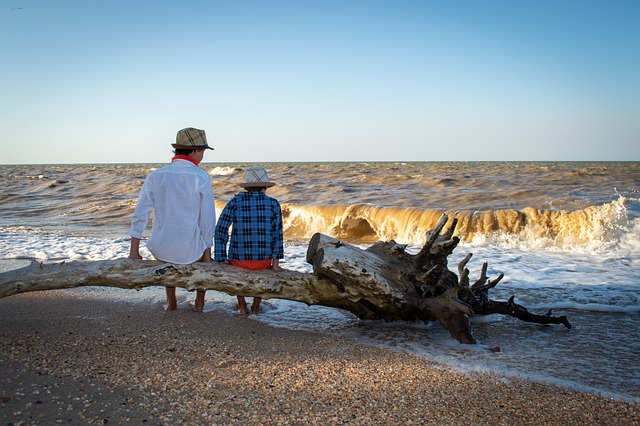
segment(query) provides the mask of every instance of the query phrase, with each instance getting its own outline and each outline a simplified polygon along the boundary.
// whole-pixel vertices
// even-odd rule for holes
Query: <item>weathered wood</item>
[[[386,321],[427,321],[438,320],[448,330],[454,338],[463,343],[475,343],[468,318],[474,314],[468,305],[459,300],[457,296],[459,289],[456,276],[446,268],[446,256],[455,240],[451,239],[449,233],[438,239],[438,233],[444,220],[433,232],[423,250],[417,255],[406,254],[405,247],[392,241],[376,243],[366,250],[361,250],[325,235],[317,234],[312,238],[307,255],[307,261],[312,264],[317,275],[331,279],[347,292],[354,288],[366,288],[367,297],[358,299],[351,295],[351,300],[360,304],[357,316],[364,319],[382,319]],[[432,250],[436,255],[430,255]]]
[[[504,302],[492,301],[487,294],[503,277],[491,280],[486,276],[487,264],[483,265],[479,279],[471,286],[467,264],[472,255],[467,256],[458,266],[460,277],[448,269],[447,259],[460,241],[453,234],[457,222],[453,220],[449,228],[441,234],[448,218],[444,216],[435,228],[427,234],[427,243],[417,255],[406,253],[406,247],[393,241],[377,243],[365,250],[325,235],[317,234],[311,238],[306,259],[313,266],[314,274],[294,272],[250,271],[219,263],[197,263],[189,265],[175,265],[162,262],[123,259],[92,262],[33,263],[29,266],[0,274],[0,298],[26,292],[87,286],[105,286],[134,289],[152,286],[173,286],[193,290],[216,290],[232,295],[293,300],[312,305],[322,305],[350,311],[360,318],[390,321],[427,321],[437,320],[461,343],[475,343],[469,320],[470,316],[499,313],[542,324],[562,324],[571,327],[566,317],[533,314],[511,300]]]
[[[441,233],[448,220],[445,214],[435,228],[427,234],[426,243],[417,255],[406,253],[406,247],[393,241],[376,243],[364,251],[323,234],[317,234],[311,239],[306,260],[312,264],[316,275],[332,280],[339,289],[348,295],[353,289],[366,289],[364,299],[349,294],[350,299],[359,309],[349,309],[363,319],[422,321],[438,320],[454,338],[463,343],[475,343],[469,320],[471,316],[497,313],[513,316],[526,321],[544,324],[561,324],[572,328],[566,317],[553,317],[550,312],[545,316],[529,313],[527,309],[515,303],[512,298],[507,302],[492,301],[487,292],[499,283],[503,274],[491,281],[487,276],[487,263],[483,265],[479,279],[470,286],[469,271],[466,266],[472,255],[467,256],[458,266],[460,277],[448,269],[447,258],[459,243],[459,239],[453,236],[457,221],[453,220],[449,228]]]
[[[26,292],[80,287],[85,286],[104,286],[138,290],[151,286],[173,286],[193,290],[216,290],[230,294],[250,296],[257,295],[266,298],[277,298],[301,301],[308,304],[321,304],[326,300],[336,296],[333,285],[313,275],[289,271],[285,272],[263,271],[249,271],[221,263],[196,263],[188,265],[177,265],[157,261],[143,260],[118,259],[90,262],[77,261],[46,264],[35,262],[28,266],[0,274],[0,298]]]

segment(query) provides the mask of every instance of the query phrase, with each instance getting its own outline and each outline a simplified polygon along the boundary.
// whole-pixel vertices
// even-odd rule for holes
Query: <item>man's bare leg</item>
[[[172,311],[177,309],[176,288],[174,287],[165,287],[167,299],[166,308],[164,308],[168,311]]]
[[[194,302],[189,302],[189,306],[195,311],[200,313],[203,312],[205,301],[205,295],[206,291],[200,290],[198,290],[197,293],[196,298]]]

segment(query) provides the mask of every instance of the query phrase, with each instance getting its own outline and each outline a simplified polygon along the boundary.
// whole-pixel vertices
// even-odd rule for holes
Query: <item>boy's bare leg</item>
[[[198,290],[197,293],[196,298],[194,302],[189,302],[189,306],[195,311],[200,313],[203,312],[205,301],[205,295],[206,291],[202,290]]]
[[[167,299],[166,308],[164,308],[168,311],[172,311],[177,309],[176,288],[174,287],[165,287]]]
[[[238,301],[238,305],[240,314],[245,315],[249,314],[248,313],[246,301],[244,297],[242,296],[237,296]]]
[[[260,310],[260,305],[262,298],[256,297],[254,297],[252,306],[251,311],[254,314],[258,314]]]

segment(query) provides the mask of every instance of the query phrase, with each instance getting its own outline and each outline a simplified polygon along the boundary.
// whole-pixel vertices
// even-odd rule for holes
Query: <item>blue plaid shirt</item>
[[[268,196],[263,192],[243,192],[238,194],[227,203],[220,216],[216,225],[214,239],[215,243],[214,254],[214,260],[219,262],[227,260],[257,260],[280,259],[284,258],[283,230],[281,206],[277,200]],[[232,227],[228,253],[227,256],[227,245],[230,227]]]

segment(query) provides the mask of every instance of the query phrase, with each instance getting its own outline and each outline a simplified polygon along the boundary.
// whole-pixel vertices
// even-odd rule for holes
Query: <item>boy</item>
[[[270,268],[276,271],[284,271],[279,265],[279,260],[284,258],[282,213],[280,204],[276,199],[266,195],[266,189],[276,185],[268,179],[267,171],[262,167],[252,167],[247,169],[244,175],[244,182],[239,185],[247,191],[236,194],[227,204],[220,215],[215,231],[215,242],[214,257],[215,261],[222,262],[226,261],[236,266],[252,270],[266,269]],[[237,296],[240,313],[244,315],[249,314],[244,296]],[[261,297],[254,297],[251,312],[257,314],[260,308]],[[229,239],[229,227],[232,227],[230,241]],[[229,242],[228,255],[227,252],[227,242]]]

